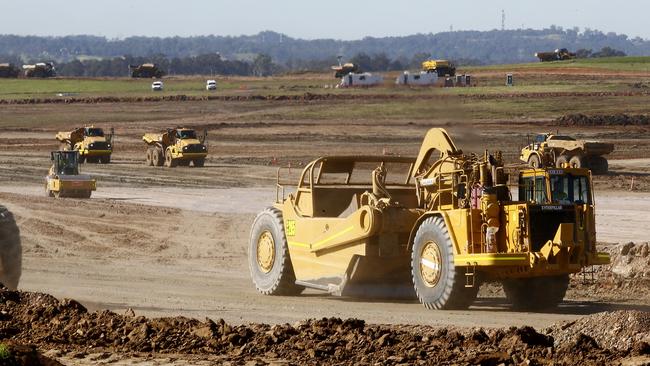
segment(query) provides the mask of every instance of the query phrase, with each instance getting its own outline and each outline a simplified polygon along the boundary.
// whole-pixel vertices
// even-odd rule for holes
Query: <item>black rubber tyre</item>
[[[575,155],[569,159],[569,166],[572,168],[586,168],[587,166],[583,157],[578,155]]]
[[[177,165],[180,166],[189,166],[191,161],[189,160],[178,160]]]
[[[101,164],[109,164],[111,160],[111,156],[109,155],[105,156],[103,156],[99,158]]]
[[[280,211],[274,208],[269,207],[257,215],[253,223],[250,235],[248,253],[249,268],[254,285],[259,292],[265,295],[298,295],[304,290],[304,286],[299,286],[295,284],[295,276],[290,259],[287,242],[284,230],[282,215]],[[259,247],[263,237],[269,238],[272,237],[273,245],[270,253],[272,253],[272,260],[269,264],[269,268],[265,269],[259,259]]]
[[[171,151],[169,150],[167,150],[165,155],[165,159],[164,164],[166,167],[176,167],[177,165],[177,160],[173,159],[172,156]]]
[[[563,168],[565,164],[567,164],[569,161],[569,157],[566,155],[561,155],[556,159],[555,166],[558,168]]]
[[[533,168],[540,168],[541,163],[538,155],[533,154],[529,157],[528,161],[528,165]]]
[[[194,159],[193,162],[193,166],[196,167],[203,167],[205,163],[205,158],[201,158],[197,159]]]
[[[569,275],[561,275],[550,277],[539,277],[516,279],[511,279],[502,281],[504,291],[508,300],[516,310],[537,311],[552,309],[562,302],[568,288],[569,282]]]
[[[475,301],[478,291],[478,283],[473,287],[465,287],[466,281],[465,274],[462,268],[456,268],[454,264],[454,253],[450,237],[443,219],[439,217],[429,217],[421,223],[416,233],[411,254],[411,271],[414,288],[419,301],[428,309],[466,309]],[[434,262],[440,267],[434,280],[425,273],[425,267],[432,268],[426,257],[430,250],[434,250],[439,260]]]
[[[12,290],[16,290],[18,286],[21,275],[22,267],[22,249],[19,229],[15,221],[14,215],[3,206],[0,206],[0,260],[1,264],[0,277],[0,282],[6,287]]]
[[[82,164],[86,162],[86,156],[79,155],[79,160],[78,158],[79,164]]]
[[[163,156],[162,149],[161,149],[157,147],[153,149],[152,156],[152,161],[154,166],[162,166],[164,162]]]
[[[608,163],[607,159],[601,156],[592,156],[589,163],[589,167],[594,175],[604,175],[608,173]]]
[[[153,156],[154,150],[152,147],[148,147],[146,151],[145,165],[148,166],[152,166],[154,165],[153,160]]]

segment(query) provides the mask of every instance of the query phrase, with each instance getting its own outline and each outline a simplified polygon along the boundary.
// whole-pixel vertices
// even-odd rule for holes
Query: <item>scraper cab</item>
[[[306,165],[295,190],[285,198],[284,187],[279,178],[275,204],[258,215],[252,227],[249,248],[249,265],[254,284],[261,293],[270,295],[299,293],[305,288],[319,289],[337,295],[381,297],[417,297],[428,309],[465,309],[473,303],[481,281],[501,281],[508,298],[515,307],[533,309],[555,306],[563,299],[568,283],[568,275],[591,265],[609,263],[606,254],[596,252],[593,196],[589,171],[584,169],[530,169],[519,173],[518,200],[513,198],[500,154],[465,155],[458,149],[444,129],[430,129],[416,158],[388,156],[322,157]]]

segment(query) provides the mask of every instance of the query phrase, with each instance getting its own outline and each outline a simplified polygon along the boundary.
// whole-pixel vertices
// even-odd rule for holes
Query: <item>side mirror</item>
[[[200,138],[200,140],[201,144],[205,144],[205,142],[207,139],[207,129],[204,129],[203,134]]]

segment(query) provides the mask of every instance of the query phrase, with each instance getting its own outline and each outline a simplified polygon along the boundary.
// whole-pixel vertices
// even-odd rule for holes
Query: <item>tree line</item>
[[[150,37],[132,37],[117,39],[85,35],[60,37],[0,35],[0,54],[27,59],[47,59],[60,64],[74,60],[99,59],[111,59],[124,55],[151,58],[160,54],[169,60],[201,57],[205,55],[220,54],[223,60],[254,62],[256,55],[267,55],[277,64],[290,69],[299,69],[310,63],[325,60],[331,65],[339,54],[347,60],[358,54],[375,55],[384,54],[392,63],[396,60],[403,64],[410,61],[417,53],[428,53],[434,58],[461,60],[483,64],[535,62],[534,52],[551,51],[557,48],[599,50],[609,47],[631,55],[650,55],[650,41],[638,37],[634,38],[612,32],[606,33],[597,30],[559,27],[553,26],[544,29],[524,29],[477,31],[459,31],[423,34],[398,37],[368,37],[352,41],[329,39],[305,40],[270,31],[244,36]]]
[[[168,75],[211,75],[264,76],[283,73],[312,71],[319,72],[329,70],[333,63],[331,59],[315,60],[293,60],[284,64],[276,63],[272,57],[266,54],[256,55],[251,61],[233,60],[225,60],[218,53],[200,55],[192,57],[180,57],[169,58],[161,54],[145,57],[126,56],[101,59],[92,59],[74,60],[56,64],[56,71],[58,76],[81,77],[121,77],[130,75],[129,66],[147,63],[154,63]],[[385,53],[369,54],[361,52],[344,61],[357,64],[362,71],[388,71],[417,70],[421,68],[421,63],[434,57],[431,53],[419,52],[409,58],[405,57],[391,58]],[[626,56],[625,52],[609,47],[605,47],[595,52],[590,49],[579,49],[576,53],[578,58],[597,57]],[[457,59],[452,61],[458,66],[468,66],[481,65],[480,60],[470,59]],[[8,62],[19,66],[25,61],[15,56],[0,56],[0,62]],[[33,63],[50,60],[31,59],[25,63]]]

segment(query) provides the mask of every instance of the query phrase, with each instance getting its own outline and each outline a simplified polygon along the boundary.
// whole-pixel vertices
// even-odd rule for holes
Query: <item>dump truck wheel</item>
[[[540,277],[517,279],[511,279],[502,281],[503,288],[507,298],[512,304],[514,309],[521,310],[542,310],[555,308],[563,300],[569,285],[569,275],[561,275],[550,277]]]
[[[205,163],[205,159],[204,158],[200,158],[198,159],[194,159],[193,162],[194,167],[203,167]]]
[[[148,166],[152,166],[153,164],[153,148],[149,147],[148,147],[145,154],[146,156],[145,161],[145,165]]]
[[[530,156],[528,160],[528,165],[533,168],[540,168],[540,160],[538,156],[533,154],[533,155]]]
[[[79,155],[79,160],[78,158],[79,164],[81,164],[85,163],[86,159],[86,157],[85,156]]]
[[[585,168],[586,166],[585,161],[583,157],[578,155],[574,155],[576,156],[571,157],[569,161],[569,166],[572,168]]]
[[[178,160],[177,165],[180,166],[189,166],[191,161],[189,160]]]
[[[271,207],[266,209],[257,215],[252,226],[248,253],[250,273],[256,288],[261,293],[267,295],[299,295],[305,288],[295,284],[295,276],[290,259],[281,211]]]
[[[163,156],[162,149],[158,148],[154,148],[153,150],[152,157],[152,161],[154,166],[162,166],[164,161],[163,158]]]
[[[20,279],[22,266],[22,249],[19,230],[12,213],[3,206],[0,206],[0,262],[1,266],[0,273],[0,282],[6,287],[12,290],[16,290]]]
[[[176,167],[177,163],[177,161],[176,160],[172,158],[171,153],[170,154],[169,150],[165,156],[165,166],[168,167]]]
[[[414,287],[419,300],[427,309],[467,309],[477,297],[478,285],[471,287],[465,287],[465,274],[454,265],[454,252],[447,228],[443,220],[439,217],[429,217],[420,224],[415,237],[411,255],[411,270]]]
[[[101,163],[104,164],[109,164],[111,160],[111,157],[109,156],[104,156],[99,158]]]
[[[594,156],[590,158],[589,166],[592,171],[592,174],[599,175],[603,175],[608,173],[608,163],[607,159],[601,156]]]
[[[558,168],[563,168],[565,164],[569,162],[569,157],[566,155],[561,155],[556,159],[555,166]]]

